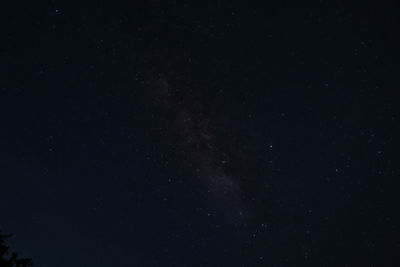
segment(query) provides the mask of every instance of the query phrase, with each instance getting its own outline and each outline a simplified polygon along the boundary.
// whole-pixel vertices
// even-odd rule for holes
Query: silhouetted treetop
[[[11,235],[2,235],[0,232],[0,267],[23,267],[32,266],[32,260],[28,258],[18,258],[18,253],[14,252],[10,253],[9,251],[9,247],[4,244],[5,243],[5,239],[11,237]]]

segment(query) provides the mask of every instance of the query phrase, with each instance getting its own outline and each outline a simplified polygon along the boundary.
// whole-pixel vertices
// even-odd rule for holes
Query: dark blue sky
[[[398,86],[398,4],[367,2],[357,5],[341,1],[316,1],[307,6],[238,2],[180,3],[173,1],[122,4],[99,1],[91,5],[49,1],[37,5],[8,7],[1,21],[5,27],[1,44],[0,137],[0,230],[15,235],[7,242],[24,256],[33,258],[34,266],[367,266],[395,266],[399,248],[397,211],[399,166],[396,159],[399,131]]]

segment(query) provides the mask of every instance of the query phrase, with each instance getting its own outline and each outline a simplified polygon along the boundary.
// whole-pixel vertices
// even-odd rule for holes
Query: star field
[[[0,116],[2,128],[0,132],[0,231],[14,235],[7,243],[22,256],[31,258],[36,266],[397,266],[399,245],[397,148],[399,144],[398,69],[398,4],[368,1],[358,5],[341,1],[317,1],[299,6],[293,4],[254,2],[185,2],[153,0],[148,2],[75,4],[57,1],[9,7],[1,20],[5,26],[1,48]]]

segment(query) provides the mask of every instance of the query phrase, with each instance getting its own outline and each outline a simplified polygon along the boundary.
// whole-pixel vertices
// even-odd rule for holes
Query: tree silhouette
[[[23,267],[32,266],[32,260],[28,258],[18,258],[18,253],[14,252],[11,253],[11,256],[9,256],[9,249],[10,248],[5,245],[4,246],[5,239],[11,236],[12,235],[2,235],[0,232],[0,267]]]

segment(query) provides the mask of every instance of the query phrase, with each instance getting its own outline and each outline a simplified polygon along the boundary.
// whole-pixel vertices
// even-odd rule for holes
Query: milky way
[[[162,115],[170,124],[169,133],[178,137],[183,148],[186,163],[195,173],[196,177],[208,186],[208,192],[214,194],[214,196],[228,198],[236,201],[240,196],[240,187],[237,181],[227,172],[227,168],[231,162],[230,157],[219,144],[219,139],[223,137],[217,135],[217,124],[207,112],[199,99],[198,95],[199,91],[194,91],[191,85],[174,73],[171,72],[159,74],[157,80],[152,84],[154,101],[161,111]]]

